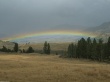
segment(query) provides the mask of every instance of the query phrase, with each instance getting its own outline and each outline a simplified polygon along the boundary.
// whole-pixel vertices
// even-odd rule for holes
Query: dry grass
[[[88,60],[84,60],[68,59],[59,58],[59,57],[55,55],[51,55],[47,56],[48,55],[33,54],[29,55],[31,54],[25,55],[27,54],[1,54],[0,57],[0,81],[20,82],[110,82],[110,66],[109,64],[94,62],[92,62]]]

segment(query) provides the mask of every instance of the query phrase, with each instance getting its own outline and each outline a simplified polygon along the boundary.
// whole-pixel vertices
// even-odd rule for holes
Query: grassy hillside
[[[108,64],[96,62],[93,62],[88,60],[84,60],[68,59],[59,58],[58,56],[54,55],[49,55],[31,54],[32,55],[28,54],[29,55],[25,54],[1,54],[0,57],[0,81],[20,82],[110,82],[110,65]]]
[[[4,46],[10,49],[13,49],[14,45],[14,43],[7,41],[1,41],[0,39],[0,48],[2,48]]]
[[[70,43],[50,43],[51,51],[55,51],[53,52],[58,51],[66,51],[69,44]],[[36,50],[43,50],[44,43],[35,43],[37,44],[33,43],[35,44],[20,44],[19,47],[21,49],[26,49],[30,46],[31,46]]]
[[[44,43],[28,43],[24,44],[19,44],[19,49],[23,50],[23,49],[27,50],[29,46],[33,47],[35,51],[39,51],[43,50]],[[66,51],[69,44],[70,43],[50,43],[51,51],[53,52],[62,51]],[[14,43],[6,41],[7,42],[1,41],[0,42],[0,48],[2,48],[4,46],[9,49],[13,49],[14,45]]]

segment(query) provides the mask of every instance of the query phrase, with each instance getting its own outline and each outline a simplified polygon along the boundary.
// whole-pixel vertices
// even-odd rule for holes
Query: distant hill
[[[0,39],[0,48],[2,48],[4,46],[10,49],[13,49],[14,45],[14,43],[13,42],[5,41],[1,41]]]
[[[98,26],[91,28],[87,29],[90,31],[94,31],[97,32],[95,31],[100,32],[110,32],[110,22],[106,22]]]
[[[97,36],[97,38],[101,38],[106,39],[110,36],[110,22],[106,22],[98,26],[87,29],[85,30],[93,33],[95,33]]]

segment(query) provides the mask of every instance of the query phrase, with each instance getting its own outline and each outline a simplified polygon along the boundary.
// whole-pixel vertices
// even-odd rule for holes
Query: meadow
[[[109,64],[100,62],[81,59],[62,58],[59,58],[59,55],[52,55],[39,54],[35,53],[29,54],[11,53],[8,54],[4,53],[0,53],[0,81],[15,82],[110,82],[110,66]]]

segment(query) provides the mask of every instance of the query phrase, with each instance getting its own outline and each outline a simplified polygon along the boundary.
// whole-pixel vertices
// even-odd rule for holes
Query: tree
[[[23,51],[22,49],[23,53],[27,52],[23,49]]]
[[[69,44],[68,49],[68,57],[72,57],[71,51],[72,53],[71,48],[71,44]]]
[[[18,43],[13,43],[15,44],[14,48],[14,52],[18,52]]]
[[[45,54],[50,54],[51,48],[50,49],[50,45],[49,42],[48,44],[46,40],[44,44],[43,50]]]
[[[104,50],[105,56],[106,57],[104,58],[109,59],[110,55],[110,38],[109,36],[107,43],[106,42]]]
[[[87,51],[86,55],[87,59],[89,58],[90,60],[91,56],[91,38],[89,36],[87,39],[87,50],[85,51]]]
[[[44,53],[47,54],[48,46],[47,41],[45,41],[43,49]]]
[[[75,59],[76,55],[76,44],[75,46],[73,43],[69,44],[68,49],[67,53],[68,51],[68,57],[73,58],[74,57]]]
[[[34,51],[34,50],[31,46],[27,49],[27,53],[33,53]]]
[[[103,56],[103,40],[101,39],[100,38],[97,46],[97,56],[99,61],[102,61],[103,59],[102,60]]]
[[[96,41],[95,37],[92,42],[90,36],[89,38],[88,36],[87,41],[83,38],[82,38],[78,41],[77,45],[72,44],[74,43],[70,44],[69,44],[67,52],[69,54],[67,56],[71,58],[75,57],[74,58],[76,57],[77,58],[83,58],[97,60],[99,61],[110,60],[110,36],[108,39],[107,43],[103,43],[103,41],[104,40],[100,39]]]
[[[85,39],[83,38],[81,38],[78,42],[78,43],[77,47],[78,45],[77,50],[78,58],[87,58],[87,54],[86,56],[87,50],[87,43]]]
[[[50,54],[50,44],[48,42],[47,54]]]
[[[7,49],[4,45],[3,48],[0,50],[3,52],[7,52]]]
[[[94,37],[93,42],[91,46],[91,54],[90,59],[94,59],[93,60],[97,59],[97,42],[95,38]]]
[[[7,49],[7,52],[12,52],[12,50],[11,49]]]
[[[81,43],[79,39],[77,46],[76,53],[77,54],[76,57],[79,58],[80,58],[81,52],[81,47],[80,49]]]
[[[108,39],[107,45],[107,49],[108,59],[110,56],[110,36]]]

